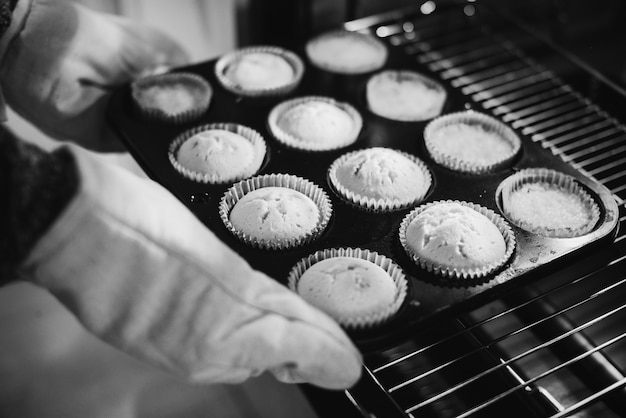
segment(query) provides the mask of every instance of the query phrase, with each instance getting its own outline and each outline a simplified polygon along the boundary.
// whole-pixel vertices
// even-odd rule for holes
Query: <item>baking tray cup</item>
[[[349,329],[358,330],[371,330],[392,319],[394,315],[398,313],[407,296],[408,288],[408,284],[405,273],[394,261],[387,257],[372,251],[356,248],[333,248],[329,249],[320,250],[300,260],[297,264],[292,267],[288,277],[288,286],[292,291],[297,292],[299,280],[302,276],[310,267],[323,260],[339,257],[357,258],[368,261],[382,268],[389,276],[395,287],[395,295],[393,301],[383,309],[365,315],[338,320],[341,325]]]
[[[433,159],[439,164],[452,170],[473,174],[481,174],[493,171],[512,162],[519,152],[521,147],[521,142],[518,136],[509,126],[495,118],[486,114],[472,110],[445,114],[429,122],[424,131],[424,139],[427,150]],[[467,146],[470,154],[459,153],[461,146],[457,143],[450,144],[442,146],[442,142],[451,129],[466,129],[461,133],[451,134],[466,141],[468,137],[479,137],[483,142],[489,137],[492,143],[484,143],[485,147],[477,154],[477,142]],[[492,150],[484,152],[488,145],[492,145]],[[499,149],[496,145],[501,146],[506,144],[506,149]],[[490,157],[486,159],[482,159],[486,156]],[[454,146],[450,150],[450,145]]]
[[[408,70],[385,70],[372,75],[366,85],[366,97],[369,109],[378,116],[397,121],[412,122],[418,122],[432,119],[440,115],[444,107],[447,97],[447,93],[444,87],[436,81],[417,72]]]
[[[177,124],[182,124],[199,119],[202,114],[208,109],[213,95],[213,90],[211,86],[204,78],[193,73],[180,72],[153,75],[142,78],[131,84],[132,100],[135,112],[141,117],[154,122],[161,122]],[[161,97],[166,92],[175,92],[178,97],[173,102],[178,103],[178,108],[167,108],[171,103],[166,103],[152,97],[158,90],[162,90]],[[193,103],[180,103],[181,98],[185,101]]]
[[[370,74],[337,74],[322,70],[305,61],[306,68],[301,82],[287,96],[264,98],[246,97],[215,87],[211,107],[196,121],[180,125],[156,124],[138,117],[133,111],[129,84],[114,91],[109,107],[109,119],[130,151],[149,175],[173,193],[225,243],[234,249],[253,266],[286,285],[290,269],[300,260],[318,251],[330,248],[358,248],[375,252],[392,260],[406,272],[409,291],[403,308],[390,323],[356,341],[363,346],[383,343],[388,336],[419,323],[457,312],[466,306],[495,297],[543,276],[568,262],[611,242],[617,230],[618,218],[617,204],[607,189],[583,175],[520,132],[514,129],[521,142],[521,149],[514,159],[488,172],[477,175],[450,170],[435,161],[424,146],[424,130],[428,121],[405,123],[375,116],[368,108],[365,91]],[[413,208],[409,207],[387,212],[363,210],[341,197],[330,183],[327,172],[333,161],[350,152],[371,147],[387,147],[415,156],[427,166],[432,177],[432,185],[422,204],[444,200],[468,201],[502,215],[497,189],[506,178],[525,168],[544,167],[569,175],[593,198],[599,209],[599,219],[593,230],[581,237],[559,238],[543,236],[510,224],[516,243],[515,251],[503,266],[479,281],[454,283],[419,266],[405,252],[399,240],[399,229],[403,219]],[[174,138],[193,127],[212,123],[235,123],[255,129],[266,141],[267,155],[257,175],[283,173],[307,179],[326,192],[332,205],[332,215],[325,229],[316,238],[298,246],[280,251],[248,245],[229,230],[220,217],[220,201],[232,184],[203,184],[186,178],[176,171],[168,159],[168,149]],[[342,148],[311,152],[287,145],[274,137],[268,121],[271,111],[283,101],[311,96],[324,97],[350,104],[362,117],[362,127],[356,141]],[[407,68],[423,74],[442,84],[448,93],[444,114],[466,111],[474,106],[460,92],[419,63],[404,55],[400,49],[388,46],[389,54],[384,69]],[[212,86],[218,86],[214,60],[174,70],[194,73],[208,81]],[[294,53],[305,57],[303,45]]]
[[[220,202],[219,209],[220,218],[229,231],[241,241],[251,246],[264,249],[286,250],[305,245],[317,239],[326,229],[332,214],[332,206],[329,198],[325,191],[315,184],[305,179],[296,176],[285,174],[267,174],[238,182],[228,189],[224,194]],[[287,188],[301,193],[312,201],[318,208],[319,216],[315,226],[309,231],[301,235],[277,239],[272,237],[262,238],[248,234],[244,231],[239,230],[231,221],[230,215],[232,210],[240,200],[250,192],[267,187],[274,187]]]
[[[279,96],[284,95],[294,90],[300,82],[302,78],[304,70],[304,64],[298,55],[286,49],[274,46],[252,46],[235,50],[226,54],[219,58],[215,66],[215,73],[218,80],[223,87],[235,94],[254,97],[273,96]],[[285,63],[291,67],[293,73],[291,78],[278,83],[274,82],[268,86],[263,86],[263,83],[249,87],[242,86],[240,82],[229,77],[228,70],[231,65],[242,62],[246,57],[254,54],[266,54],[284,60]],[[249,71],[255,71],[255,68],[250,68]]]
[[[172,165],[180,174],[189,179],[203,183],[227,183],[249,177],[255,174],[259,169],[265,159],[266,151],[266,145],[265,141],[259,133],[254,130],[239,124],[221,123],[214,123],[216,124],[201,125],[184,132],[175,138],[170,145],[169,152],[169,158]],[[210,130],[223,130],[237,134],[249,141],[252,147],[252,154],[251,159],[247,165],[234,172],[227,175],[221,175],[217,173],[210,174],[189,169],[178,161],[177,154],[180,148],[185,142],[202,133]]]
[[[413,206],[423,200],[432,186],[432,177],[428,168],[423,162],[413,155],[385,148],[402,157],[414,165],[412,168],[420,173],[423,181],[412,191],[413,195],[408,195],[398,196],[401,194],[396,192],[396,196],[392,196],[388,193],[384,194],[388,197],[375,197],[363,195],[360,191],[356,191],[348,185],[343,185],[338,176],[338,172],[343,165],[351,161],[353,157],[357,157],[364,153],[377,152],[381,147],[373,147],[365,150],[359,150],[350,152],[343,155],[333,162],[328,171],[328,178],[330,183],[338,194],[347,201],[361,208],[375,212],[383,212],[392,211]],[[388,177],[401,174],[390,169],[386,172],[382,168],[383,172],[381,174]],[[370,161],[370,164],[380,164],[384,159]],[[382,195],[385,190],[378,190]],[[405,188],[402,192],[408,194]],[[410,170],[409,173],[414,174]]]
[[[370,72],[383,67],[388,57],[388,52],[385,44],[375,37],[370,35],[342,30],[331,30],[312,38],[306,45],[306,54],[310,62],[321,70],[333,73],[348,74],[360,74]]]

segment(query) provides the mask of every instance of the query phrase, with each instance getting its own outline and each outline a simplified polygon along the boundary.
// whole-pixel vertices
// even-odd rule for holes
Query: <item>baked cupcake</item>
[[[478,174],[492,171],[510,162],[520,150],[521,142],[513,130],[493,117],[474,111],[465,111],[444,115],[430,122],[426,127],[424,133],[424,139],[426,147],[433,160],[442,165],[453,170],[469,173]]]
[[[220,203],[219,211],[221,219],[229,230],[240,240],[252,246],[267,249],[286,249],[309,243],[318,237],[326,228],[332,212],[330,200],[325,192],[312,182],[295,176],[283,174],[274,174],[255,177],[235,184],[225,193]]]
[[[143,117],[147,119],[175,123],[184,123],[195,120],[207,111],[212,97],[212,89],[209,83],[201,77],[192,73],[179,72],[148,76],[134,81],[131,85],[131,93],[135,109]]]
[[[399,209],[419,203],[423,199],[430,188],[432,181],[430,172],[424,163],[413,155],[391,149],[375,147],[351,152],[340,157],[331,164],[328,174],[331,183],[340,196],[349,202],[369,210],[382,211]]]
[[[169,159],[174,168],[185,177],[198,182],[215,184],[230,182],[251,176],[258,172],[264,160],[267,145],[259,133],[250,128],[235,124],[211,124],[194,128],[178,136],[172,143],[169,150]]]
[[[366,98],[370,110],[377,115],[393,120],[411,122],[428,120],[440,115],[446,99],[447,94],[442,85],[431,79],[413,71],[403,70],[387,70],[374,75],[368,81],[366,88]]]
[[[306,53],[311,63],[320,69],[335,73],[348,74],[357,74],[370,72],[379,69],[385,64],[388,54],[386,46],[378,39],[370,35],[342,30],[337,30],[324,33],[310,40],[306,45]]]
[[[359,113],[350,105],[327,97],[310,96],[294,99],[283,102],[274,107],[269,115],[268,124],[273,135],[281,142],[290,147],[311,151],[323,151],[336,149],[348,146],[356,141],[362,126],[362,119]]]
[[[407,295],[407,280],[401,269],[389,258],[367,250],[346,248],[319,251],[301,260],[291,270],[288,280],[289,287],[306,301],[326,313],[346,328],[361,329],[379,325],[390,319],[399,310]]]
[[[510,258],[515,246],[514,234],[504,219],[491,210],[472,203],[453,201],[438,201],[421,206],[415,209],[405,217],[401,224],[399,235],[400,241],[407,254],[421,267],[429,271],[447,278],[458,279],[473,279],[485,277],[501,267]]]
[[[511,222],[523,229],[533,233],[548,237],[565,238],[582,236],[592,231],[599,220],[600,212],[598,205],[590,194],[572,177],[553,170],[537,168],[522,170],[506,179],[501,184],[498,189],[502,211]]]
[[[271,96],[285,94],[296,88],[303,76],[304,66],[300,58],[292,52],[279,47],[267,46],[252,47],[242,48],[221,57],[216,63],[215,70],[217,78],[226,89],[236,94],[247,96]]]

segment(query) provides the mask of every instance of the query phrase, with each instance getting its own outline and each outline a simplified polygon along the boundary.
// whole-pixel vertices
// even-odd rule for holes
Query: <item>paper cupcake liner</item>
[[[418,266],[427,271],[447,279],[460,280],[465,281],[485,278],[499,269],[506,264],[514,252],[516,245],[516,240],[513,230],[503,217],[491,210],[480,205],[469,202],[453,200],[446,200],[444,201],[438,201],[419,206],[405,216],[401,223],[399,230],[399,240],[405,252]],[[506,246],[505,254],[498,260],[490,264],[480,267],[469,269],[459,269],[438,264],[421,258],[410,249],[407,242],[406,233],[408,227],[413,220],[421,213],[428,208],[441,203],[457,203],[475,210],[479,213],[485,216],[498,228],[504,239]]]
[[[429,120],[440,115],[447,99],[447,93],[443,85],[433,79],[414,71],[406,70],[386,70],[373,75],[368,81],[366,87],[366,96],[368,107],[374,114],[387,119],[405,122],[416,122]],[[371,91],[371,85],[381,79],[396,77],[396,74],[416,82],[424,85],[428,88],[436,91],[441,94],[441,101],[435,109],[430,113],[422,115],[393,115],[385,108],[383,103],[379,104]]]
[[[333,30],[319,35],[308,41],[305,47],[307,56],[312,64],[323,70],[335,73],[352,75],[365,73],[377,70],[383,67],[387,60],[388,54],[387,48],[383,42],[373,36],[345,30]],[[358,67],[345,67],[340,65],[332,60],[327,61],[321,59],[315,54],[315,45],[334,38],[350,38],[355,39],[359,42],[366,42],[378,51],[379,57],[371,62]]]
[[[382,212],[392,211],[406,208],[417,204],[422,201],[432,186],[432,175],[425,163],[415,156],[402,151],[394,150],[415,163],[424,174],[425,180],[424,190],[420,195],[413,199],[377,199],[363,196],[348,189],[342,185],[337,177],[337,170],[343,164],[352,156],[365,150],[356,150],[343,155],[335,160],[328,169],[328,177],[331,184],[339,195],[345,200],[352,204],[369,211]]]
[[[219,205],[219,215],[228,230],[241,241],[253,247],[274,250],[283,250],[298,247],[309,243],[317,239],[327,227],[332,214],[332,207],[330,199],[325,191],[311,181],[293,175],[283,174],[267,174],[240,181],[228,189],[223,196]],[[312,200],[318,207],[320,214],[317,226],[311,231],[303,236],[287,239],[265,240],[256,238],[236,229],[230,220],[230,213],[235,204],[248,193],[264,187],[286,187],[301,192]]]
[[[593,197],[572,177],[557,171],[544,168],[528,168],[520,171],[506,178],[499,186],[497,192],[503,214],[515,225],[529,232],[547,237],[562,238],[568,238],[582,236],[592,231],[600,219],[600,209]],[[532,183],[544,183],[558,188],[579,197],[589,215],[589,222],[582,227],[552,228],[535,225],[515,215],[514,209],[509,206],[510,196],[524,185]]]
[[[304,272],[316,263],[325,259],[337,257],[349,257],[363,259],[371,262],[377,265],[387,272],[396,286],[396,294],[393,303],[380,311],[375,312],[362,316],[348,319],[342,318],[335,318],[343,327],[354,329],[362,329],[383,324],[399,311],[408,293],[408,282],[405,274],[401,268],[391,259],[376,252],[358,248],[333,248],[318,251],[300,260],[291,270],[288,276],[288,287],[293,291],[297,293],[297,289],[299,281]]]
[[[517,154],[521,147],[521,141],[515,132],[505,124],[490,116],[472,110],[460,112],[452,113],[441,116],[429,122],[424,131],[424,140],[427,149],[432,158],[439,164],[452,170],[473,174],[480,174],[489,172],[508,164]],[[498,160],[490,164],[480,164],[470,161],[463,160],[448,154],[441,150],[437,143],[433,138],[434,133],[443,128],[457,124],[479,125],[496,134],[512,145],[512,149]]]
[[[209,83],[203,78],[198,75],[191,73],[180,72],[176,73],[168,73],[148,76],[134,81],[131,85],[131,93],[135,110],[142,117],[149,120],[162,121],[175,124],[181,124],[196,120],[206,112],[211,101],[213,92]],[[141,92],[148,88],[171,85],[172,84],[182,84],[188,86],[189,91],[193,91],[197,95],[198,101],[194,108],[184,111],[176,113],[170,113],[158,108],[142,102],[141,96]]]
[[[232,123],[217,123],[198,126],[184,132],[175,138],[171,144],[168,151],[168,155],[170,162],[175,169],[186,178],[197,182],[209,184],[215,184],[226,183],[246,178],[251,176],[258,172],[264,160],[266,152],[266,143],[262,136],[256,131],[250,128],[240,125]],[[178,151],[183,143],[197,134],[209,130],[225,130],[240,135],[252,143],[253,147],[253,159],[248,166],[243,169],[239,174],[230,176],[225,176],[218,174],[213,175],[194,171],[187,168],[177,161],[177,157]]]
[[[277,46],[254,46],[239,49],[223,55],[216,63],[215,68],[215,73],[218,80],[224,87],[231,92],[239,95],[251,97],[274,96],[278,96],[287,94],[294,90],[299,84],[303,76],[304,70],[304,65],[301,59],[295,53]],[[277,87],[258,89],[245,89],[226,76],[226,72],[230,64],[247,54],[253,53],[266,53],[275,55],[284,59],[292,68],[294,72],[294,78],[288,83]]]
[[[268,117],[268,124],[271,132],[276,139],[282,143],[293,148],[308,151],[327,151],[342,148],[350,145],[356,141],[361,130],[363,122],[360,113],[351,105],[344,102],[339,102],[331,98],[320,96],[306,96],[285,101],[275,106],[271,111]],[[335,106],[349,115],[353,121],[353,128],[350,134],[344,139],[333,144],[323,144],[309,143],[299,140],[294,136],[286,132],[278,126],[278,120],[281,115],[288,110],[296,106],[311,102],[323,102]]]

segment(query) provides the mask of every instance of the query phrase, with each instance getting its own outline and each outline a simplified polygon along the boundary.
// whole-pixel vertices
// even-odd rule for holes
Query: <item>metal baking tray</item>
[[[221,86],[214,75],[215,59],[175,70],[196,73],[209,81],[214,91],[210,107],[200,120],[180,125],[146,121],[133,111],[129,84],[122,86],[114,92],[108,110],[109,119],[128,149],[149,176],[169,190],[179,199],[224,242],[240,254],[255,268],[284,283],[291,268],[302,258],[320,249],[342,247],[356,247],[376,251],[391,258],[403,268],[409,280],[409,297],[392,321],[371,330],[353,333],[354,340],[363,347],[374,347],[385,342],[386,336],[402,332],[407,326],[452,313],[458,308],[500,295],[512,286],[539,278],[555,267],[611,241],[618,229],[618,206],[606,188],[584,176],[517,130],[522,143],[522,150],[511,165],[486,175],[471,175],[454,172],[438,165],[430,158],[424,146],[423,131],[428,122],[397,122],[374,115],[366,108],[365,85],[371,74],[355,75],[331,74],[309,64],[303,49],[294,51],[305,61],[305,72],[301,84],[290,95],[274,98],[250,98],[234,95]],[[433,185],[424,202],[451,199],[462,200],[476,203],[501,213],[496,202],[496,190],[501,181],[519,169],[531,167],[547,167],[573,176],[597,201],[601,209],[600,221],[592,232],[582,237],[565,239],[547,238],[527,233],[512,225],[517,241],[517,248],[508,263],[487,281],[459,283],[442,280],[420,269],[405,254],[398,240],[399,225],[411,208],[389,213],[371,213],[351,206],[338,197],[327,180],[327,169],[336,158],[349,151],[381,145],[416,155],[428,165],[433,176]],[[175,171],[168,159],[168,147],[177,135],[198,125],[219,122],[239,123],[257,130],[267,140],[268,154],[259,174],[288,173],[309,179],[324,189],[332,200],[333,214],[327,229],[320,238],[307,246],[285,251],[264,250],[253,248],[237,240],[225,227],[218,214],[218,205],[224,193],[231,185],[207,185],[188,180]],[[267,118],[271,109],[283,100],[307,95],[323,95],[352,104],[363,116],[363,128],[357,142],[344,149],[322,152],[308,152],[288,148],[273,138],[268,129]],[[384,69],[411,69],[437,80],[446,88],[448,95],[443,114],[475,107],[466,97],[418,63],[389,45],[389,58]]]

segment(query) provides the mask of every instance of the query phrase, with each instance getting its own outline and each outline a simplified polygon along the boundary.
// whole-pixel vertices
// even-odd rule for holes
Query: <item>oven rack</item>
[[[518,31],[497,29],[481,18],[483,12],[473,3],[443,11],[415,8],[346,23],[346,29],[373,33],[394,48],[399,48],[453,88],[463,93],[469,103],[503,120],[586,175],[606,186],[614,195],[620,210],[619,231],[613,243],[600,254],[592,254],[497,300],[469,309],[458,316],[422,326],[401,342],[365,357],[365,379],[346,395],[364,416],[389,417],[490,417],[494,416],[547,417],[611,417],[626,416],[626,240],[626,135],[624,125],[527,53],[533,46],[533,40]]]

